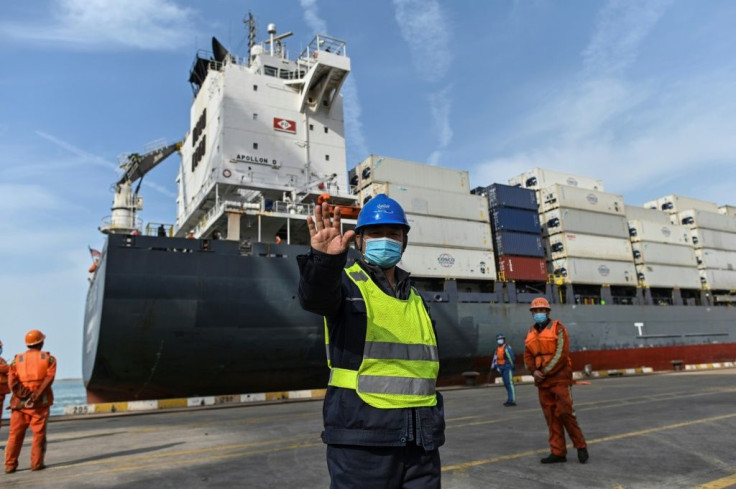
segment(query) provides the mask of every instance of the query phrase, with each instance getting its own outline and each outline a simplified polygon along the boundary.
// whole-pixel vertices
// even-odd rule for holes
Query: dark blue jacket
[[[444,412],[442,395],[437,392],[437,406],[431,407],[396,409],[380,409],[372,407],[361,400],[354,390],[329,386],[327,390],[323,408],[324,428],[321,439],[328,444],[375,446],[403,446],[410,442],[422,446],[428,451],[435,449],[444,444]],[[330,336],[330,359],[333,367],[357,370],[362,363],[367,323],[365,304],[361,301],[351,301],[350,298],[362,298],[361,292],[343,271],[347,263],[347,253],[339,255],[328,255],[311,249],[308,254],[297,256],[300,270],[299,299],[303,309],[326,317]],[[358,262],[371,278],[385,293],[403,300],[408,299],[411,288],[408,272],[396,268],[396,289],[392,290],[382,270],[368,264],[359,257]]]

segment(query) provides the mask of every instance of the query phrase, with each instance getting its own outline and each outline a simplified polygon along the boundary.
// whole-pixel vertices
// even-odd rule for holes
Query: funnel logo
[[[451,267],[454,265],[455,261],[454,257],[447,253],[442,253],[444,254],[439,255],[437,259],[438,262],[440,266],[447,268]]]
[[[287,132],[294,134],[296,133],[296,125],[295,121],[288,120],[279,118],[273,118],[273,129],[277,131]]]
[[[600,265],[598,269],[599,274],[604,277],[608,276],[610,273],[610,268],[605,265]]]

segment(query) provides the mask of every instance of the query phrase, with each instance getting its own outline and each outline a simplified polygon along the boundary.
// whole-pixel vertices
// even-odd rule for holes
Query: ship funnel
[[[227,49],[227,48],[214,37],[212,37],[212,49],[214,60],[219,63],[220,63],[226,60],[233,61],[234,59]]]

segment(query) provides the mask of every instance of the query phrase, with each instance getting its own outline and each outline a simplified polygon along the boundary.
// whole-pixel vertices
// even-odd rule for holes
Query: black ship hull
[[[303,311],[297,299],[298,271],[295,256],[307,250],[300,246],[255,244],[251,255],[242,255],[236,242],[111,235],[88,293],[85,318],[83,374],[89,402],[100,402],[324,388],[327,378],[323,318]],[[554,305],[553,315],[568,325],[576,370],[588,362],[596,369],[640,367],[668,368],[672,360],[694,363],[736,360],[736,308],[695,306],[591,305]],[[528,304],[481,301],[475,294],[428,294],[437,327],[441,358],[440,384],[462,381],[462,372],[473,370],[487,372],[497,333],[503,332],[516,352],[521,354],[529,320]]]

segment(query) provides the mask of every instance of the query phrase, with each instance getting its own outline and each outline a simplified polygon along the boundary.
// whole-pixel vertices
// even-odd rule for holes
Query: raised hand
[[[341,212],[338,206],[335,208],[334,219],[331,220],[329,214],[329,204],[323,203],[315,207],[315,217],[308,216],[307,220],[310,236],[312,248],[323,253],[337,255],[345,252],[348,248],[350,243],[355,237],[355,233],[352,229],[342,234],[341,231]]]

